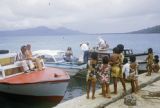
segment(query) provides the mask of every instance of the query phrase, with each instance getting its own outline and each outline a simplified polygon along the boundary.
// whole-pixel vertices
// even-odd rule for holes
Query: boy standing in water
[[[112,75],[114,84],[114,94],[117,94],[117,81],[119,78],[121,82],[123,87],[124,93],[125,94],[126,93],[126,89],[125,82],[123,78],[122,72],[120,66],[121,68],[121,63],[120,52],[118,47],[115,47],[113,50],[113,54],[111,55],[110,62]]]
[[[110,84],[110,72],[111,68],[109,64],[109,57],[108,56],[104,56],[102,59],[102,63],[99,68],[99,72],[98,73],[100,77],[100,82],[102,86],[102,94],[104,97],[111,98],[110,93],[109,82]],[[106,97],[106,92],[108,94]]]
[[[89,61],[88,60],[88,64],[87,68],[88,68],[86,80],[87,80],[87,97],[85,98],[89,99],[89,97],[91,86],[92,88],[92,99],[93,99],[97,98],[95,96],[96,82],[97,81],[96,74],[97,68],[96,70],[97,66],[97,62],[98,64],[97,57],[98,57],[96,53],[97,52],[92,52],[91,55],[91,57]]]
[[[147,70],[148,74],[147,72],[146,76],[151,76],[152,69],[153,61],[153,52],[152,48],[149,48],[148,51],[148,55],[146,59],[147,63]]]

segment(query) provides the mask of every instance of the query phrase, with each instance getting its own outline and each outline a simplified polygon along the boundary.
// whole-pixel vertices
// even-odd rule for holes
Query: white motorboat
[[[76,61],[74,56],[72,62],[68,62],[64,60],[64,58],[65,52],[61,50],[37,50],[39,51],[34,51],[33,54],[35,56],[39,56],[43,59],[46,66],[51,67],[55,67],[64,69],[68,72],[70,76],[72,76],[76,74],[81,71],[81,70],[86,69],[87,64],[81,63],[77,60]]]
[[[15,61],[15,54],[11,54],[9,53],[7,54],[0,54],[0,65],[1,63],[0,70],[0,92],[3,93],[11,95],[11,94],[14,95],[25,97],[33,97],[40,98],[46,100],[50,100],[56,103],[60,102],[64,96],[70,77],[68,74],[68,73],[61,69],[53,68],[49,67],[45,67],[45,69],[41,71],[36,70],[28,73],[25,73],[21,64],[21,61]]]

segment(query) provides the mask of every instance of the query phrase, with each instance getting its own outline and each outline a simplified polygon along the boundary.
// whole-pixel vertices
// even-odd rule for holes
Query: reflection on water
[[[82,95],[86,93],[86,80],[85,76],[81,75],[77,75],[73,77],[71,77],[69,84],[67,88],[67,90],[64,97],[62,101],[63,102],[67,100],[71,99],[78,96]]]
[[[73,77],[71,77],[67,90],[63,99],[62,102],[69,100],[76,97],[80,96],[84,94],[86,94],[86,72],[84,72],[79,74],[78,74]],[[99,89],[101,87],[98,81],[97,80],[96,89]]]
[[[55,103],[47,101],[36,99],[29,98],[23,97],[19,97],[15,95],[1,94],[0,95],[0,101],[1,105],[0,107],[3,108],[50,108],[56,105]]]

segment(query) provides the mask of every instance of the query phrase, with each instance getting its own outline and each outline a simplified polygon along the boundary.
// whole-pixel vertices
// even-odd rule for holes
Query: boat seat
[[[0,66],[0,78],[2,79],[8,77],[14,76],[18,74],[23,73],[23,68],[20,62],[18,62],[16,63],[4,66]]]

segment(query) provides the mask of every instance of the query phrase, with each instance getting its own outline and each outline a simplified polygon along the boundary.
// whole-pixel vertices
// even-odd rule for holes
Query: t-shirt
[[[109,46],[106,42],[106,41],[100,38],[99,41],[98,46],[99,44],[99,49],[105,49],[109,47]]]
[[[23,52],[19,52],[18,54],[17,52],[16,60],[19,61],[27,59],[25,58],[27,57],[23,54],[21,53]]]
[[[89,49],[88,45],[84,43],[81,45],[81,50],[84,51],[88,51]]]
[[[123,74],[124,72],[127,78],[128,77],[130,72],[130,64],[129,63],[125,63],[127,64],[123,65],[122,70]]]

